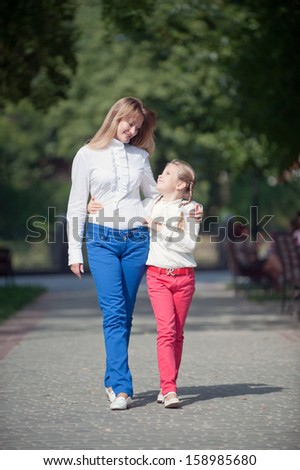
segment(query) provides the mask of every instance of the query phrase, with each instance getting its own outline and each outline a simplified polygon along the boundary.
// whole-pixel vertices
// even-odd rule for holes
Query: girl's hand
[[[81,279],[82,275],[84,272],[84,265],[81,263],[77,263],[70,265],[70,268],[73,273],[80,279]]]
[[[145,221],[144,225],[151,229],[153,231],[159,232],[162,228],[162,223],[158,221],[156,221],[149,217],[148,217],[144,219],[146,220]]]
[[[198,223],[202,221],[203,215],[203,208],[202,204],[197,203],[194,208],[190,211],[188,216],[191,218],[195,218]]]
[[[94,214],[98,212],[105,207],[101,204],[102,203],[96,201],[95,196],[92,196],[90,201],[89,202],[87,207],[88,213]]]

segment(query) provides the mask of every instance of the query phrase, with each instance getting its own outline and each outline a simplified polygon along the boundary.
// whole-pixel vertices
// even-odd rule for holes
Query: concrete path
[[[300,329],[288,316],[280,314],[280,305],[272,302],[259,304],[235,297],[232,291],[226,287],[230,279],[228,273],[200,272],[197,276],[197,289],[186,327],[184,353],[178,385],[182,404],[182,409],[166,410],[155,402],[158,389],[158,376],[156,360],[156,333],[154,320],[144,281],[141,285],[136,306],[130,348],[130,362],[135,384],[135,398],[130,409],[123,412],[111,412],[104,396],[102,384],[105,358],[100,315],[92,279],[87,274],[81,282],[71,275],[17,278],[19,284],[37,283],[47,285],[48,291],[37,302],[0,326],[1,416],[0,449],[106,449],[238,449],[300,449]]]

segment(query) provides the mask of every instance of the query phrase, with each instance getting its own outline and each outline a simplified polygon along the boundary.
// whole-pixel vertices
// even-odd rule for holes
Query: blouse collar
[[[123,142],[122,142],[117,139],[113,138],[111,141],[111,146],[115,147],[124,148],[124,146],[125,146]]]

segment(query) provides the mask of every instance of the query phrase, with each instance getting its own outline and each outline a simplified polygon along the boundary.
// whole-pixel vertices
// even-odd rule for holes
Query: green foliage
[[[234,1],[230,3],[241,6],[247,17],[243,25],[236,32],[233,38],[235,61],[228,60],[228,71],[237,82],[237,99],[234,104],[236,113],[241,119],[243,127],[248,128],[253,135],[264,134],[270,142],[275,142],[277,147],[275,165],[281,170],[296,160],[300,149],[300,141],[299,124],[295,116],[299,114],[300,102],[299,84],[300,80],[300,37],[299,33],[300,11],[300,2],[293,0],[287,0],[283,2],[279,0],[245,0],[241,2]]]
[[[1,4],[0,27],[0,83],[1,97],[0,106],[2,107],[6,100],[16,102],[25,97],[29,97],[36,106],[46,109],[59,98],[64,97],[76,64],[74,49],[74,43],[76,36],[73,21],[76,4],[75,0],[21,0],[14,0],[13,4],[8,0],[2,0]]]
[[[103,10],[104,16],[115,26],[115,30],[144,42],[151,53],[152,63],[158,73],[156,77],[162,73],[169,86],[168,92],[160,94],[160,99],[165,99],[164,114],[155,101],[160,116],[179,125],[188,122],[188,141],[196,134],[201,135],[204,145],[199,140],[194,148],[198,154],[203,148],[207,158],[218,154],[221,164],[226,161],[226,155],[230,154],[229,170],[233,167],[238,170],[246,163],[259,168],[271,168],[280,171],[297,159],[300,147],[299,125],[295,117],[298,113],[300,102],[299,86],[300,72],[300,37],[298,32],[300,16],[300,4],[294,0],[283,2],[279,0],[249,0],[224,2],[220,0],[202,1],[188,0],[184,2],[169,0],[154,0],[150,9],[147,1],[141,3],[138,11],[131,0],[124,1],[112,0]],[[228,135],[241,134],[238,156],[227,139]],[[127,21],[134,10],[136,14],[135,21]],[[222,138],[218,146],[217,133],[220,129]],[[250,155],[247,151],[251,142]],[[266,141],[261,147],[261,140]],[[211,136],[203,135],[210,132]],[[217,150],[210,153],[213,148]]]
[[[287,230],[291,230],[290,222],[295,216],[298,209],[299,191],[299,181],[283,182],[274,186],[270,186],[267,179],[258,174],[245,172],[244,174],[239,176],[239,178],[230,182],[230,199],[228,206],[231,214],[241,215],[249,220],[250,214],[250,205],[257,205],[259,210],[259,218],[266,214],[274,216],[268,225],[268,230],[275,231],[279,228]]]
[[[66,182],[66,177],[69,177],[69,165],[64,163],[53,155],[51,141],[51,128],[47,127],[45,116],[39,111],[27,100],[22,100],[16,104],[10,103],[6,105],[0,118],[0,149],[1,153],[0,166],[0,199],[6,203],[2,206],[0,222],[0,238],[7,240],[25,240],[28,229],[28,220],[34,216],[48,218],[48,206],[55,206],[59,212],[65,213],[67,194],[69,186]]]
[[[78,46],[78,69],[67,101],[61,103],[50,111],[49,118],[57,125],[57,155],[72,157],[80,145],[96,131],[112,102],[124,95],[137,95],[158,113],[157,149],[153,162],[154,171],[158,173],[169,159],[176,157],[188,159],[196,168],[201,178],[213,167],[212,177],[216,178],[222,169],[237,171],[242,168],[248,156],[245,140],[254,138],[242,134],[238,120],[227,122],[234,92],[223,65],[225,59],[230,53],[230,43],[217,29],[223,26],[226,31],[233,11],[224,9],[222,2],[206,2],[199,9],[192,1],[185,4],[170,2],[158,2],[151,14],[143,19],[148,24],[143,36],[139,28],[136,34],[140,34],[140,42],[135,42],[135,23],[124,21],[124,30],[107,28],[96,2],[90,2],[90,7],[81,7],[77,21],[82,34]],[[107,11],[123,16],[118,3]]]
[[[128,0],[124,2],[123,0],[115,0],[115,2],[105,1],[100,2],[102,8],[103,16],[108,19],[108,24],[107,26],[114,30],[114,26],[116,22],[121,26],[121,30],[128,30],[130,24],[131,26],[131,34],[135,36],[137,40],[140,40],[144,33],[148,18],[153,12],[156,6],[156,2],[152,0],[140,0],[137,2],[134,0]]]
[[[178,158],[190,161],[199,176],[194,198],[205,204],[205,214],[238,213],[247,214],[252,203],[257,200],[262,211],[276,214],[276,221],[286,225],[297,199],[297,183],[271,187],[266,184],[268,176],[277,176],[285,161],[289,164],[297,154],[299,134],[295,117],[299,108],[299,93],[295,86],[299,66],[297,42],[298,6],[290,16],[280,2],[260,1],[185,0],[144,0],[78,1],[73,23],[74,0],[39,2],[46,34],[39,41],[40,25],[30,34],[38,16],[32,14],[33,2],[17,2],[15,12],[5,4],[8,34],[4,58],[16,66],[13,70],[9,67],[0,75],[0,84],[6,83],[5,100],[0,118],[0,198],[6,202],[0,223],[0,236],[6,239],[24,237],[28,218],[35,214],[47,217],[48,206],[55,206],[57,214],[65,212],[70,184],[70,166],[75,153],[97,130],[112,103],[123,96],[138,96],[158,115],[156,135],[157,148],[151,162],[155,175],[159,174],[168,160]],[[16,49],[21,57],[17,60],[12,44],[18,24],[24,41],[18,40]],[[43,71],[52,65],[65,79],[52,79]],[[60,68],[55,58],[58,50],[60,59],[66,64]],[[29,57],[36,57],[37,66],[32,68]],[[74,50],[72,46],[75,31],[79,32]],[[33,55],[26,52],[31,40]],[[76,61],[76,73],[68,83]],[[24,14],[24,26],[19,18],[21,10]],[[53,102],[54,98],[63,95],[67,98]],[[37,109],[36,103],[45,108]],[[8,98],[19,102],[7,102]]]
[[[16,105],[9,103],[4,107],[3,112],[0,116],[0,145],[1,151],[0,170],[0,181],[2,184],[6,182],[11,186],[16,186],[21,188],[30,186],[32,182],[38,180],[41,175],[41,169],[43,165],[43,152],[44,154],[43,142],[46,138],[46,133],[43,124],[42,114],[36,111],[32,104],[27,100],[22,100]]]

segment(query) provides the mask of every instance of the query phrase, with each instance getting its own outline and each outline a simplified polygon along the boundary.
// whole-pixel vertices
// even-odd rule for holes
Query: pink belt
[[[193,267],[177,268],[162,268],[154,266],[148,266],[148,270],[162,274],[174,276],[179,275],[185,275],[190,274],[194,272],[194,268]]]

